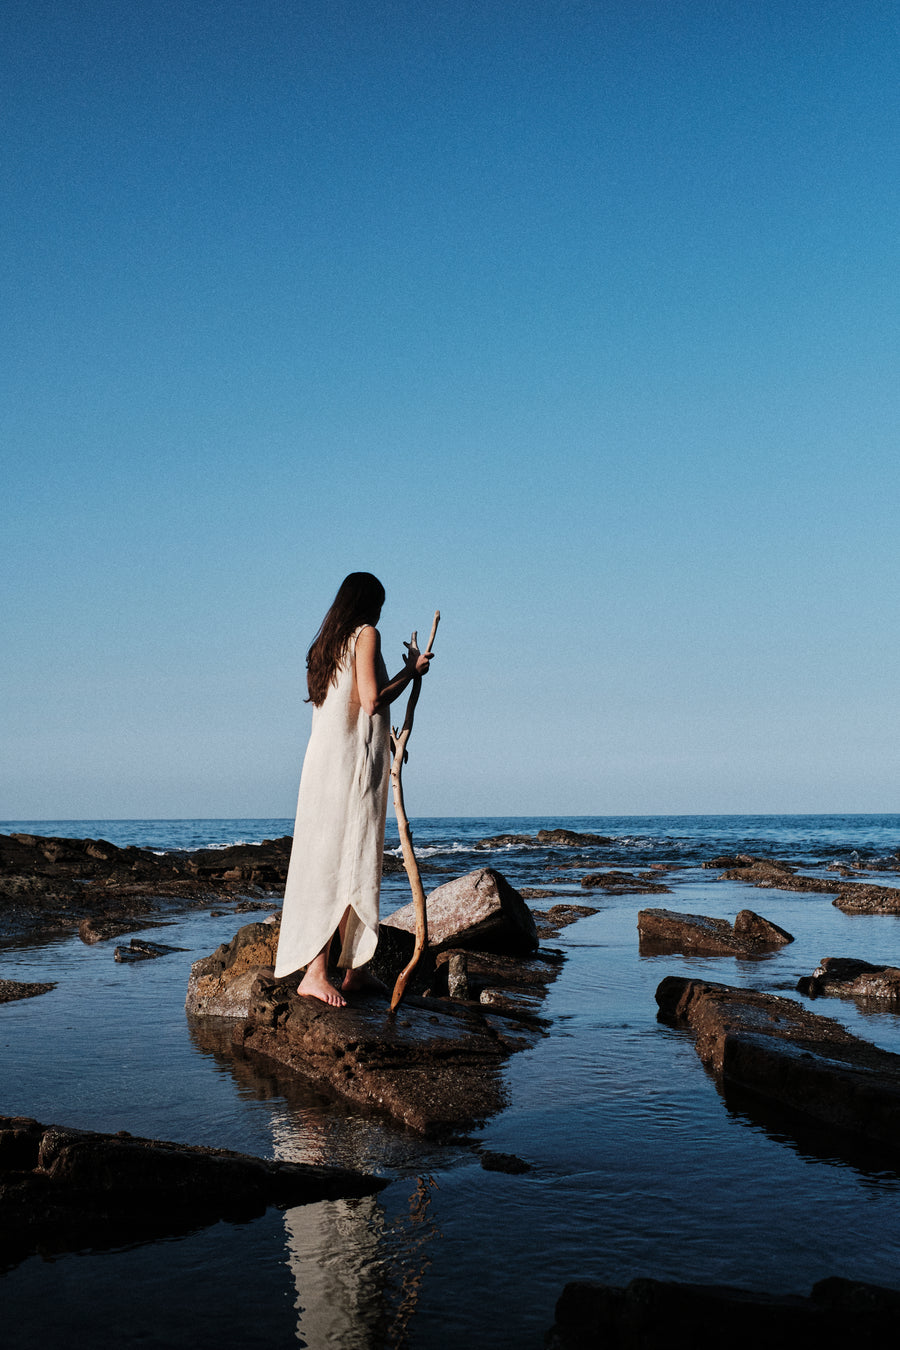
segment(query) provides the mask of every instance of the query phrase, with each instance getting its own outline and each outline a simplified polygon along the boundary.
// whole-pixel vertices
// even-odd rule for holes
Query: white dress
[[[346,911],[350,911],[339,961],[342,967],[358,967],[373,957],[377,945],[379,901],[390,763],[390,721],[387,707],[369,717],[360,705],[355,674],[355,650],[360,627],[350,640],[347,653],[322,705],[314,708],[311,733],[303,765],[274,976],[281,979],[305,966],[322,950]],[[377,674],[380,682],[386,681],[386,671],[379,655]]]

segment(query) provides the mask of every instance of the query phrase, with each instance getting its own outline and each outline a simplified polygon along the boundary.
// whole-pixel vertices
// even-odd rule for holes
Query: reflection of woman
[[[377,944],[378,910],[390,761],[390,731],[387,707],[413,679],[427,673],[432,653],[407,654],[403,669],[390,680],[381,657],[377,624],[385,596],[381,583],[370,573],[352,573],[343,581],[306,657],[309,700],[314,706],[311,734],[303,766],[275,970],[276,979],[307,966],[297,992],[339,1007],[346,1002],[328,978],[327,963],[333,935],[340,933],[341,948],[338,964],[346,969],[342,992],[365,989],[373,980],[361,967],[372,958]]]

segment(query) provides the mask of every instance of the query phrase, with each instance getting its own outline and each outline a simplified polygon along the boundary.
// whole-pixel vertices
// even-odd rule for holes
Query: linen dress
[[[274,975],[280,979],[308,964],[321,951],[350,907],[339,965],[356,968],[371,959],[377,946],[379,901],[390,763],[390,720],[387,706],[369,717],[360,705],[355,674],[356,642],[363,625],[355,631],[322,706],[314,707],[310,737],[303,764]],[[388,679],[380,654],[376,671],[380,685]]]

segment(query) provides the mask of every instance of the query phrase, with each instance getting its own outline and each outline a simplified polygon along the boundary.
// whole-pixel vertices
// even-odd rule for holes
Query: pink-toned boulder
[[[533,915],[522,897],[499,872],[487,867],[459,877],[435,889],[427,898],[428,934],[429,946],[436,952],[449,947],[461,947],[510,955],[530,955],[538,949],[538,937]],[[415,930],[414,906],[410,904],[383,919],[384,925],[411,932]]]

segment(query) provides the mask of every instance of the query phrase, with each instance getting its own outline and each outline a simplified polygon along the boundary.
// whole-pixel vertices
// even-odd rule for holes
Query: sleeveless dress
[[[387,706],[369,717],[360,705],[355,674],[356,642],[364,624],[353,634],[344,659],[322,705],[313,709],[311,733],[303,765],[274,976],[281,979],[308,964],[321,950],[337,928],[348,906],[350,911],[339,961],[344,968],[364,965],[374,954],[378,937],[379,900],[390,767],[390,720]],[[376,673],[381,684],[388,678],[379,654]]]

